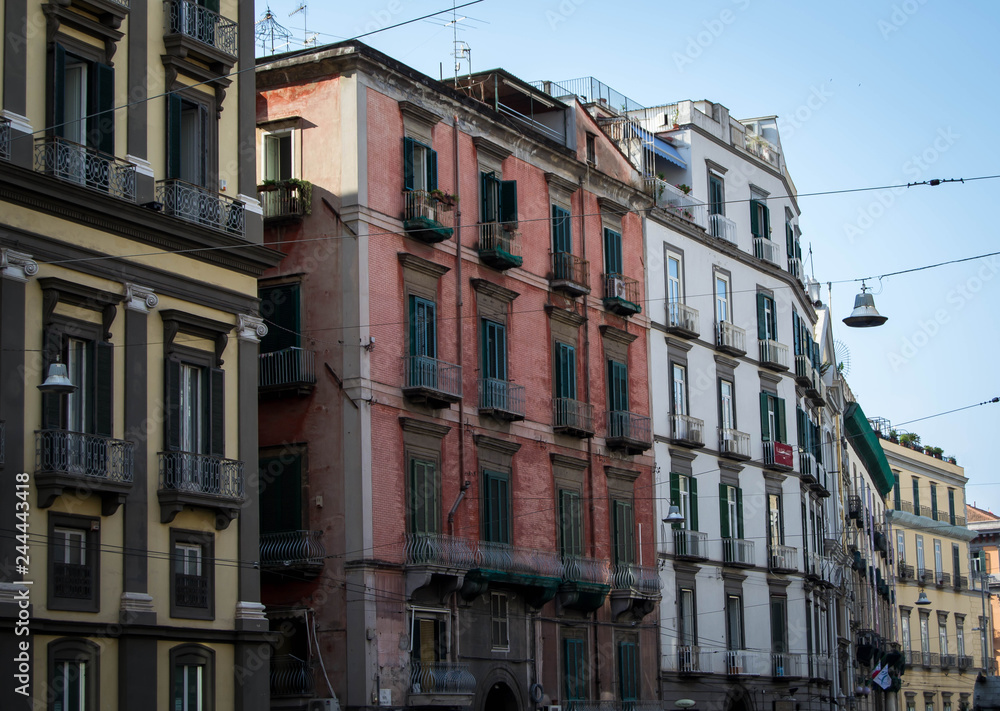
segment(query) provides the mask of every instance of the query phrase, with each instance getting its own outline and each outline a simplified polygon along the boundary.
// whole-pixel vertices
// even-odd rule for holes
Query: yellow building
[[[888,439],[896,432],[883,431],[881,444],[896,480],[888,502],[889,535],[896,562],[895,594],[899,613],[899,640],[907,661],[899,707],[905,711],[965,711],[971,707],[974,681],[981,666],[980,615],[980,592],[970,587],[969,541],[976,535],[965,526],[965,486],[967,479],[961,466]]]
[[[103,709],[259,709],[268,705],[266,665],[266,621],[259,600],[256,492],[249,474],[256,472],[258,338],[265,332],[257,315],[257,276],[281,256],[261,245],[261,217],[255,197],[253,3],[248,1],[4,0],[0,63],[0,478],[0,708]],[[73,387],[39,390],[59,369]]]
[[[1000,614],[1000,516],[972,505],[966,505],[967,525],[977,535],[970,543],[971,564],[970,577],[981,592],[982,613],[989,617],[985,630],[988,636],[985,648],[986,656],[992,659],[992,672],[995,676],[1000,665],[1000,631],[996,622]]]

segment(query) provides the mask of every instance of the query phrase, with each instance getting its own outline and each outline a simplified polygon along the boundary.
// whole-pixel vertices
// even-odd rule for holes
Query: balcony
[[[722,542],[723,546],[723,560],[726,565],[733,567],[753,567],[755,564],[754,541],[736,538],[723,538]]]
[[[799,354],[795,356],[795,379],[797,384],[804,387],[813,385],[814,368],[808,355]]]
[[[742,461],[751,459],[751,442],[749,434],[730,428],[718,428],[719,438],[719,451],[721,456],[731,459]]]
[[[716,349],[721,352],[736,356],[742,356],[746,354],[746,334],[745,330],[727,321],[723,321],[716,324]]]
[[[57,598],[75,600],[93,600],[94,569],[92,565],[54,562],[52,564],[52,595]]]
[[[624,318],[641,313],[639,281],[619,274],[603,274],[604,288],[603,306],[609,311]]]
[[[914,567],[901,562],[898,564],[897,571],[898,579],[903,582],[914,580],[915,574]]]
[[[861,521],[863,517],[863,510],[860,496],[856,495],[850,495],[848,498],[848,517],[857,521]]]
[[[291,346],[290,348],[259,354],[258,388],[260,393],[274,393],[286,391],[293,391],[298,394],[307,394],[312,391],[316,381],[314,367],[314,352]]]
[[[781,169],[780,151],[775,146],[762,136],[752,130],[747,130],[744,134],[744,147],[748,152],[769,163],[776,168]]]
[[[260,533],[260,569],[266,571],[279,571],[294,570],[316,575],[322,569],[326,556],[326,551],[322,539],[322,532],[318,530],[298,530],[292,531]]]
[[[593,418],[593,406],[588,403],[568,398],[554,398],[552,402],[553,408],[553,430],[559,433],[581,438],[591,437],[595,433]]]
[[[569,608],[584,612],[592,612],[602,606],[611,588],[611,573],[609,561],[579,556],[563,556],[563,581],[559,588],[558,601],[563,608]]]
[[[238,24],[201,5],[195,0],[170,0],[168,22],[164,39],[168,53],[201,61],[210,64],[221,63],[226,66],[232,66],[238,54]]]
[[[5,117],[0,117],[0,160],[9,161],[11,156],[11,120]]]
[[[690,560],[708,560],[708,555],[707,534],[704,532],[682,529],[673,529],[674,549],[674,555],[678,558]]]
[[[942,668],[958,668],[958,659],[957,655],[944,653],[940,655],[940,664]]]
[[[437,585],[439,593],[448,594],[461,585],[465,573],[475,565],[475,554],[474,543],[466,539],[441,534],[425,533],[423,534],[407,534],[404,545],[404,558],[406,597],[410,600],[416,591],[428,586]]]
[[[788,370],[788,347],[776,341],[769,339],[759,339],[759,361],[762,366],[775,370],[783,371]]]
[[[432,706],[464,707],[471,705],[476,688],[477,680],[469,670],[469,666],[465,664],[446,662],[422,662],[411,658],[410,687],[407,697],[407,707]]]
[[[720,214],[713,214],[709,216],[709,226],[710,232],[714,237],[725,240],[735,246],[738,246],[738,235],[736,225],[734,221]]]
[[[673,653],[666,656],[665,670],[684,675],[696,675],[704,673],[710,673],[711,669],[710,658],[705,661],[709,662],[703,666],[702,661],[702,652],[697,645],[677,645]]]
[[[237,517],[241,506],[245,500],[243,462],[210,455],[188,452],[173,451],[159,453],[159,486],[158,497],[161,509],[161,523],[170,523],[185,506],[192,506],[214,510],[216,514],[216,529],[223,530]]]
[[[258,186],[258,198],[260,202],[265,222],[270,225],[274,225],[301,220],[311,209],[309,202],[311,191],[307,195],[306,182],[295,180],[277,182]]]
[[[831,656],[820,654],[812,654],[808,656],[809,668],[809,678],[819,683],[831,683],[835,675],[833,659]]]
[[[501,543],[479,540],[475,545],[472,565],[465,575],[461,590],[462,595],[466,600],[470,600],[485,592],[492,583],[518,587],[529,605],[537,609],[553,598],[561,585],[564,573],[563,564],[558,554],[553,551],[532,549]]]
[[[403,194],[404,200],[404,211],[403,226],[409,236],[422,242],[429,244],[437,243],[451,238],[453,234],[453,214],[452,207],[440,201],[431,192],[420,190],[404,190]]]
[[[652,445],[650,418],[642,415],[626,411],[608,411],[607,416],[607,435],[606,442],[609,449],[622,450],[630,454],[638,454],[649,449]]]
[[[801,678],[803,674],[802,654],[792,653],[771,653],[771,675],[775,678]]]
[[[971,656],[960,655],[957,659],[957,666],[960,671],[964,671],[973,668],[973,661]]]
[[[699,334],[699,330],[698,311],[679,302],[667,303],[667,318],[666,329],[667,333],[678,335],[685,338],[697,338]]]
[[[303,696],[312,696],[314,691],[314,683],[312,667],[307,661],[298,658],[293,655],[274,655],[270,661],[270,696],[276,698],[283,698]]]
[[[652,612],[661,595],[662,582],[655,566],[643,566],[627,563],[615,563],[612,573],[611,608],[613,620],[621,620],[627,615],[633,620],[639,620]]]
[[[937,587],[946,587],[951,585],[951,574],[944,572],[937,573],[935,582]]]
[[[679,188],[655,177],[647,177],[646,182],[647,192],[655,198],[656,206],[667,212],[704,229],[706,222],[706,204],[696,199]]]
[[[800,258],[792,256],[787,257],[787,271],[801,283],[804,283],[805,279],[802,262]]]
[[[525,419],[525,391],[524,386],[516,385],[508,381],[492,378],[480,378],[479,383],[479,413],[492,416],[498,419],[508,421],[520,421]]]
[[[767,441],[762,443],[764,467],[775,471],[788,472],[793,471],[793,451],[791,445],[777,442]]]
[[[772,572],[779,573],[793,573],[798,571],[798,551],[795,547],[773,544],[769,546],[769,568]]]
[[[727,676],[760,676],[763,664],[762,653],[753,652],[741,650],[730,650],[725,652],[725,672]],[[770,660],[764,662],[769,664]]]
[[[933,571],[929,569],[925,568],[917,568],[916,579],[917,582],[922,585],[928,584],[934,579]]]
[[[84,498],[95,493],[101,496],[103,515],[108,516],[114,513],[124,501],[133,484],[133,442],[64,430],[50,429],[36,431],[35,485],[38,489],[38,508],[49,508],[61,494],[70,491]]]
[[[462,370],[461,366],[425,356],[407,356],[403,359],[403,395],[412,401],[426,404],[434,408],[442,408],[460,400],[462,396]]]
[[[190,222],[212,229],[242,237],[245,233],[245,211],[243,203],[210,191],[202,187],[176,179],[157,181],[156,188],[156,199],[163,207],[163,213]]]
[[[811,453],[799,449],[799,466],[800,480],[804,483],[811,484],[816,482],[816,465],[815,456]]]
[[[876,528],[873,534],[873,546],[876,551],[883,554],[888,554],[888,539],[886,535],[883,531]]]
[[[522,266],[523,261],[521,254],[521,241],[520,232],[515,229],[512,224],[507,223],[493,222],[480,225],[480,234],[478,248],[479,259],[485,264],[500,271]]]
[[[765,237],[753,237],[754,256],[773,265],[780,266],[780,248],[778,244],[770,239]]]
[[[136,203],[136,174],[135,165],[60,137],[44,137],[36,139],[34,149],[35,170],[64,182],[75,184],[127,202]]]
[[[690,448],[699,448],[704,446],[704,424],[703,420],[686,415],[672,413],[669,417],[670,425],[670,439],[673,444]]]
[[[564,293],[572,297],[582,296],[590,293],[589,280],[589,274],[590,262],[567,252],[556,252],[551,254],[551,271],[549,275],[550,288]]]
[[[957,590],[968,589],[968,577],[960,575],[955,575],[953,578],[954,588]]]

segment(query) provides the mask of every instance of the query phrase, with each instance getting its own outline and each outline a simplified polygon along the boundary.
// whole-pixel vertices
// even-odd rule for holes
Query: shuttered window
[[[774,441],[787,444],[787,436],[785,422],[785,400],[770,393],[762,392],[760,396],[761,428],[763,441]]]
[[[583,526],[580,493],[574,490],[560,489],[559,494],[560,536],[560,549],[563,557],[578,557],[583,555]]]
[[[572,242],[570,212],[561,207],[556,205],[551,205],[552,221],[552,251],[555,253],[572,253]]]
[[[588,699],[586,678],[587,660],[585,640],[576,638],[563,638],[565,692],[565,700],[570,701],[582,701]]]
[[[258,293],[261,301],[260,310],[268,328],[267,334],[261,339],[260,352],[267,353],[300,346],[301,313],[300,304],[300,285],[295,283],[260,288]]]
[[[617,650],[619,685],[619,698],[623,701],[636,701],[639,697],[638,645],[634,642],[626,641],[619,641]]]
[[[500,222],[511,225],[516,225],[518,221],[517,188],[516,180],[502,180],[493,172],[482,172],[481,177],[481,222],[486,223]]]
[[[633,506],[631,501],[615,499],[613,503],[613,532],[614,538],[613,543],[616,565],[631,564],[635,559],[635,527]]]
[[[259,497],[260,519],[260,532],[265,533],[274,533],[302,530],[302,457],[300,453],[286,453],[272,457],[261,457],[259,461],[259,480],[263,495]]]
[[[416,534],[435,534],[440,532],[440,517],[439,488],[436,463],[431,461],[414,458],[409,463],[408,491],[409,497],[409,523],[410,532]]]
[[[605,227],[603,232],[604,240],[605,273],[609,275],[624,275],[623,265],[622,244],[621,234]]]
[[[510,481],[507,473],[488,470],[484,470],[483,475],[482,540],[496,543],[511,544],[511,538]]]
[[[555,347],[555,397],[560,398],[576,399],[577,393],[575,350],[573,346],[560,342],[556,342]]]
[[[404,137],[404,190],[410,190],[431,191],[437,189],[438,180],[437,171],[437,153],[428,146],[409,137]]]

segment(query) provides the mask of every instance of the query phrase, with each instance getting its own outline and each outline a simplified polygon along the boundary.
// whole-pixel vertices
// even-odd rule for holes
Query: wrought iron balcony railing
[[[589,403],[567,398],[553,398],[553,428],[557,431],[583,437],[594,435],[593,406]]]
[[[716,324],[716,346],[718,350],[735,355],[745,355],[746,351],[746,334],[745,330],[727,321],[723,321]]]
[[[798,551],[795,547],[775,544],[769,545],[769,566],[772,571],[779,572],[794,572],[798,570]]]
[[[193,575],[174,572],[174,588],[175,604],[179,606],[197,608],[209,608],[209,587],[208,578],[203,575]]]
[[[425,356],[405,356],[403,360],[404,377],[403,394],[413,399],[427,401],[437,405],[446,405],[462,398],[461,366]]]
[[[63,430],[51,429],[36,431],[36,473],[57,473],[122,483],[131,483],[133,479],[133,442]]]
[[[955,575],[953,579],[954,586],[956,590],[964,589],[968,589],[968,577],[961,575]]]
[[[699,334],[699,315],[697,310],[679,302],[671,302],[666,305],[666,310],[667,318],[666,329],[668,333],[673,333],[690,338],[696,338]]]
[[[691,447],[699,447],[704,446],[704,424],[703,420],[686,415],[678,414],[673,414],[669,416],[671,430],[670,438],[673,443]]]
[[[607,445],[614,449],[624,449],[634,452],[644,451],[652,446],[651,430],[649,417],[626,411],[608,411],[607,416]]]
[[[659,595],[662,586],[662,582],[657,571],[656,567],[625,563],[615,563],[612,572],[612,587],[616,590],[628,590],[636,594],[649,595]]]
[[[403,192],[404,198],[404,227],[410,236],[428,243],[436,243],[452,237],[454,220],[451,206],[444,203],[428,191],[418,190],[407,190]]]
[[[479,409],[481,413],[487,413],[506,420],[523,420],[526,414],[525,405],[525,391],[524,386],[514,384],[508,381],[492,378],[479,378]]]
[[[966,670],[972,668],[973,664],[972,656],[959,655],[957,661],[957,665],[960,670]]]
[[[620,274],[603,274],[604,288],[603,302],[606,309],[618,315],[627,317],[641,312],[640,295],[640,286],[638,281]]]
[[[259,354],[259,388],[265,390],[299,386],[304,387],[310,386],[316,383],[314,364],[314,352],[297,347],[291,347],[285,349]]]
[[[754,542],[750,540],[735,538],[724,538],[722,541],[724,562],[729,565],[738,566],[753,566],[755,562]]]
[[[734,245],[738,245],[738,236],[736,224],[734,221],[720,214],[713,214],[709,216],[709,223],[710,231],[713,236],[724,240]]]
[[[754,252],[754,256],[761,260],[766,261],[776,266],[780,266],[780,248],[778,244],[770,239],[765,237],[755,237],[753,240]]]
[[[243,500],[245,496],[243,468],[245,464],[241,461],[191,452],[174,451],[159,453],[160,472],[160,490],[173,490],[230,499]]]
[[[861,500],[860,496],[856,495],[850,495],[848,498],[848,512],[849,518],[853,519],[860,520],[863,515]]]
[[[314,691],[314,682],[312,668],[310,663],[292,655],[276,655],[271,657],[270,664],[270,696],[276,697],[311,696]]]
[[[133,203],[136,199],[136,167],[130,163],[60,137],[42,137],[35,140],[35,170],[65,182],[72,183]]]
[[[936,576],[936,586],[941,587],[949,586],[951,583],[951,574],[944,572],[939,572]]]
[[[243,236],[245,232],[245,208],[243,203],[210,191],[202,187],[177,179],[157,181],[156,189],[157,201],[162,205],[164,214],[176,217],[183,220],[228,233]]]
[[[238,24],[201,5],[195,0],[170,0],[168,33],[179,34],[192,38],[212,47],[227,55],[235,58],[238,54],[237,34]]]
[[[0,160],[10,160],[11,152],[10,148],[11,144],[11,122],[9,118],[4,117],[0,117]]]
[[[467,570],[473,567],[475,563],[475,552],[474,543],[470,540],[442,534],[418,533],[420,534],[407,534],[404,546],[404,558],[406,566],[435,566],[460,570]]]
[[[668,668],[668,671],[674,671],[681,674],[697,674],[707,670],[702,668],[702,653],[700,649],[697,645],[677,645],[673,655],[669,655],[668,658],[672,657],[673,665],[672,669]]]
[[[0,467],[4,466],[5,462],[5,452],[6,432],[5,421],[0,419]]]
[[[499,270],[504,270],[521,266],[523,262],[521,254],[521,234],[511,224],[498,222],[481,223],[478,249],[480,260],[487,265]]]
[[[603,585],[611,585],[611,570],[609,561],[605,559],[588,558],[581,556],[563,556],[563,576],[565,580],[569,581]]]
[[[52,566],[53,586],[53,596],[59,598],[89,600],[93,598],[93,570],[91,566],[84,564],[78,564],[54,562]]]
[[[730,428],[719,428],[719,451],[721,455],[732,459],[743,460],[747,460],[751,458],[751,440],[749,434]]]
[[[474,567],[513,574],[561,579],[563,575],[563,562],[555,551],[540,550],[481,540],[475,543]]]
[[[322,539],[322,532],[318,530],[298,530],[294,531],[260,533],[260,564],[262,568],[283,568],[304,566],[311,567],[323,566],[326,552]]]
[[[708,541],[706,532],[702,532],[684,529],[677,529],[673,531],[674,547],[674,554],[678,557],[691,559],[704,560],[708,559]]]
[[[771,339],[759,339],[759,359],[762,365],[777,369],[788,370],[788,355],[789,351],[787,346]]]
[[[589,274],[590,262],[575,255],[567,252],[555,252],[551,254],[552,268],[549,278],[552,288],[564,291],[573,296],[578,296],[590,293],[589,280]]]
[[[308,211],[310,206],[306,203],[303,189],[298,183],[284,181],[276,183],[258,186],[258,198],[261,204],[264,219],[277,221],[286,219],[291,220],[303,217]]]
[[[469,665],[465,664],[446,662],[424,662],[411,660],[410,693],[417,695],[463,695],[470,696],[475,694],[477,680],[469,670]]]

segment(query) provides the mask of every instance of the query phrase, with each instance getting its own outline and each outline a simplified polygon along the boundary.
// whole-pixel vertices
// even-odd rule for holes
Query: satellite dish
[[[851,365],[851,358],[848,346],[842,340],[835,340],[835,356],[837,363],[838,370],[845,375],[849,374]]]

